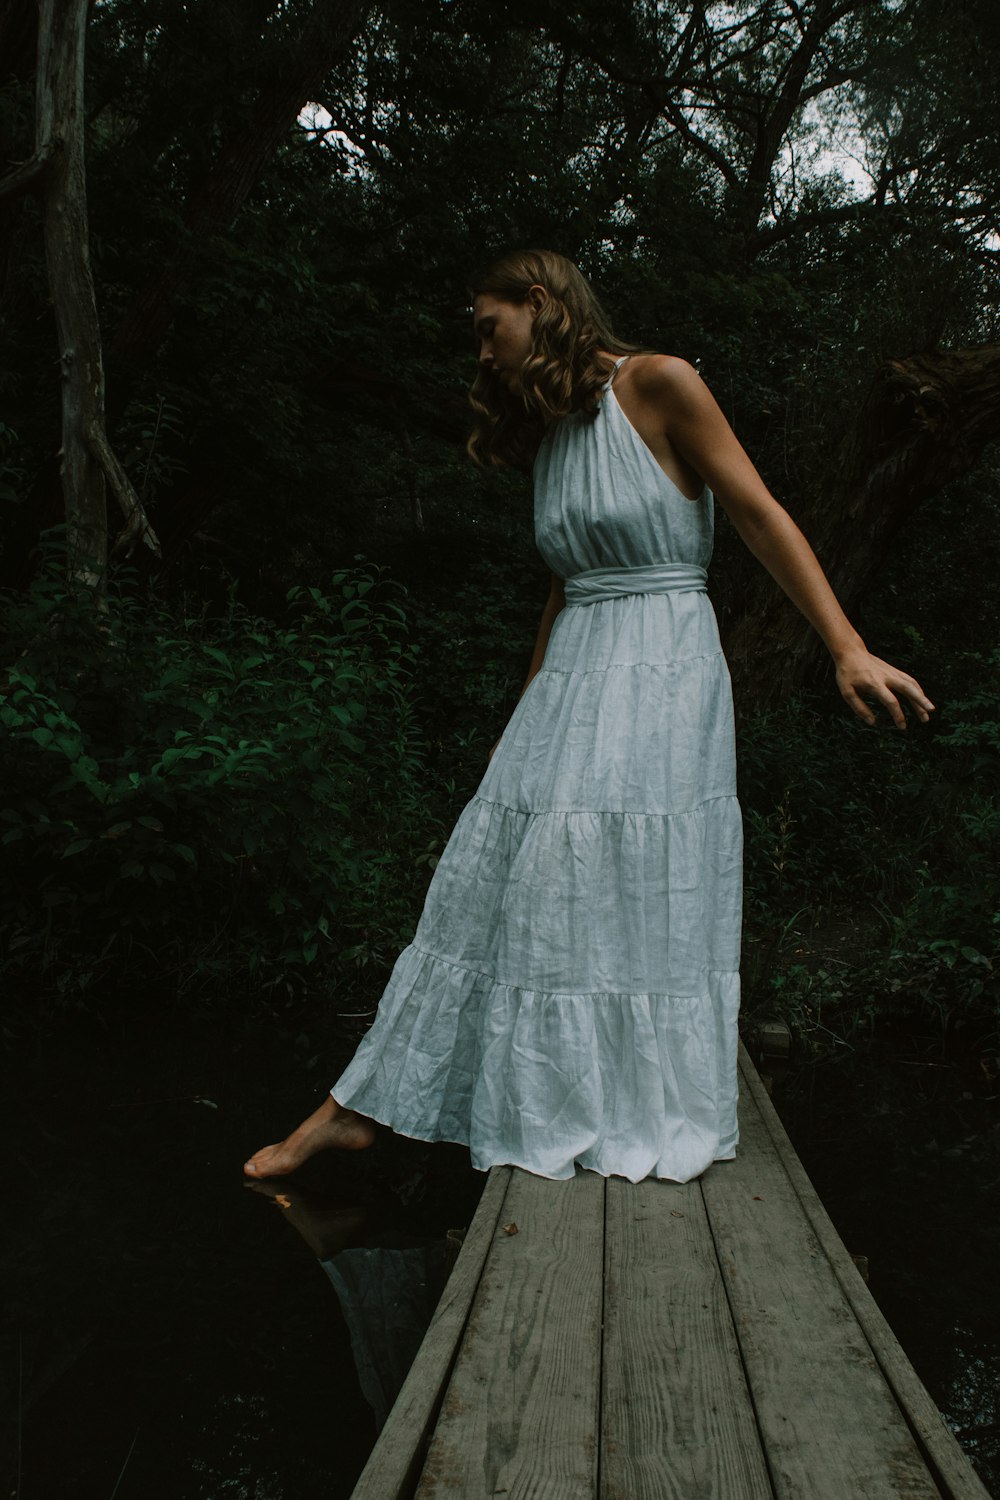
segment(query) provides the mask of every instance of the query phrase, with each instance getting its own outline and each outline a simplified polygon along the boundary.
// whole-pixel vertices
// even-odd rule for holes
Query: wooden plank
[[[939,1500],[939,1492],[825,1254],[774,1145],[755,1092],[744,1087],[740,1099],[740,1144],[735,1161],[713,1164],[700,1180],[775,1494],[781,1500],[844,1500],[847,1496],[878,1500]]]
[[[490,1172],[483,1193],[422,1344],[366,1465],[352,1493],[351,1500],[411,1500],[425,1453],[491,1246],[503,1212],[513,1169],[499,1166]]]
[[[809,1179],[748,1055],[740,1050],[740,1089],[751,1095],[815,1233],[884,1375],[898,1402],[942,1494],[952,1500],[990,1500],[990,1496],[898,1342],[836,1230]]]
[[[496,1231],[417,1491],[417,1500],[438,1500],[445,1496],[489,1497],[502,1494],[508,1500],[594,1500],[597,1478],[605,1179],[580,1171],[573,1180],[557,1182],[514,1169],[502,1219],[518,1232]]]
[[[699,1182],[680,1184],[650,1179],[636,1185],[613,1178],[607,1185],[605,1279],[605,1324],[600,1471],[600,1500],[704,1500],[711,1496],[729,1496],[736,1500],[772,1500],[772,1493]]]

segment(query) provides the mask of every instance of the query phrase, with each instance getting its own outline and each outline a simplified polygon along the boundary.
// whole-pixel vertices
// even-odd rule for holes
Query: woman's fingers
[[[898,701],[891,692],[872,683],[858,684],[862,691],[875,698],[886,708],[897,727],[906,729],[905,715]],[[842,688],[842,694],[857,716],[870,725],[876,724],[876,714],[854,686],[846,684]]]
[[[934,711],[935,706],[912,677],[902,674],[902,682],[897,690],[903,692],[910,702],[919,719],[923,722],[929,721],[930,713]]]
[[[861,695],[876,699],[885,708],[896,727],[906,729],[906,715],[900,698],[905,699],[921,722],[927,722],[935,706],[912,676],[893,667],[889,664],[869,655],[862,664],[855,663],[839,674],[842,696],[858,717],[868,724],[876,723],[876,715]]]

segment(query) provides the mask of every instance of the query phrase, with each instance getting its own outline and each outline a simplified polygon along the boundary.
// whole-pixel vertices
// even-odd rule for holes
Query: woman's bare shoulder
[[[643,398],[652,399],[659,397],[689,394],[702,385],[701,378],[694,366],[680,356],[648,352],[632,356],[628,363],[633,366],[632,381],[638,394]]]

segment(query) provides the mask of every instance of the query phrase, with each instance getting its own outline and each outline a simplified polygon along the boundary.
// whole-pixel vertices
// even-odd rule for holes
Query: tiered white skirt
[[[552,1179],[570,1178],[577,1166],[638,1181],[650,1175],[685,1182],[735,1152],[743,827],[736,794],[731,685],[713,610],[705,593],[626,595],[560,612],[542,666],[515,710],[475,797],[464,808],[434,873],[414,940],[399,956],[370,1031],[332,1092],[337,1101],[410,1137],[468,1143],[475,1168],[510,1162]]]

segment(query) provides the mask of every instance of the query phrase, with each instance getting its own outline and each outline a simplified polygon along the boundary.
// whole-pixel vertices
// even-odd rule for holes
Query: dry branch
[[[0,179],[0,197],[14,197],[37,186],[42,175],[49,165],[53,154],[53,146],[51,141],[46,141],[39,146],[29,159],[17,166]]]
[[[85,435],[88,446],[93,456],[101,466],[106,480],[125,518],[126,524],[116,539],[111,550],[112,556],[130,556],[138,539],[158,557],[162,554],[155,531],[150,524],[141,501],[108,441],[102,425],[89,427]]]

